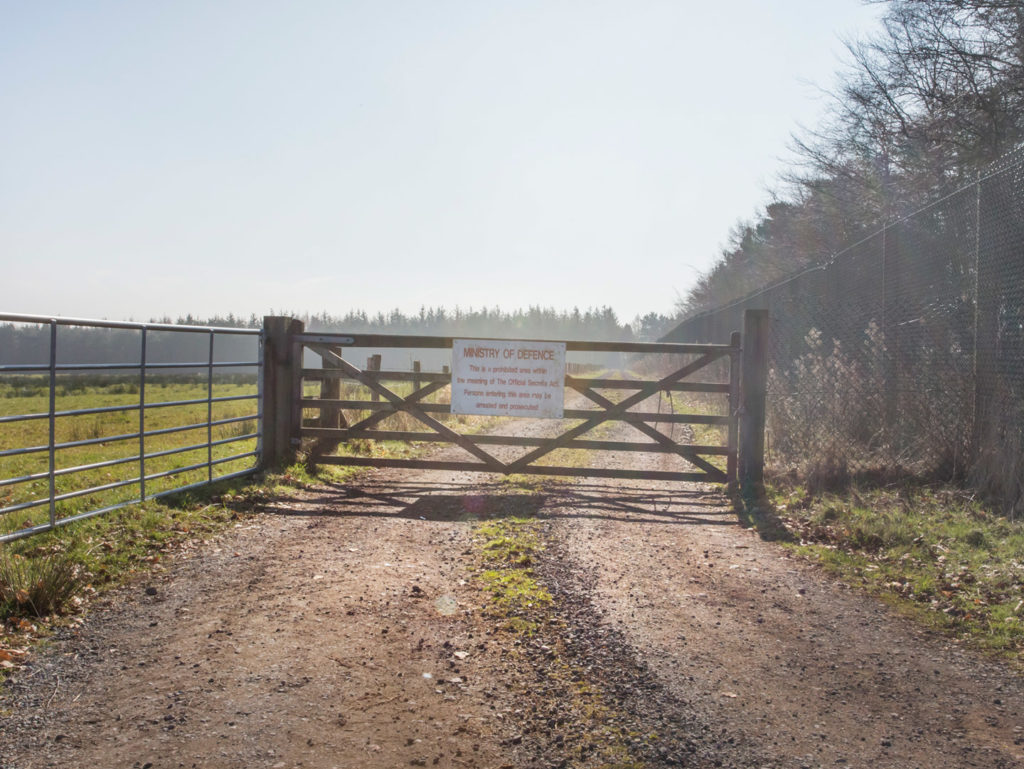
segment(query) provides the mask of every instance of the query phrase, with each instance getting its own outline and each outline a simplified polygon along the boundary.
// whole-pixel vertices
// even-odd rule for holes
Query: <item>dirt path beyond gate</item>
[[[354,485],[320,489],[284,500],[151,579],[123,591],[92,612],[83,627],[58,639],[9,682],[0,705],[0,768],[52,767],[661,767],[1011,767],[1024,765],[1024,688],[1018,674],[918,629],[862,595],[849,591],[738,525],[721,497],[710,490],[649,482],[589,482],[546,485],[538,494],[465,473],[369,473]],[[477,521],[510,516],[536,516],[546,547],[536,573],[554,597],[553,618],[532,637],[504,633],[479,610],[485,598],[474,577]]]

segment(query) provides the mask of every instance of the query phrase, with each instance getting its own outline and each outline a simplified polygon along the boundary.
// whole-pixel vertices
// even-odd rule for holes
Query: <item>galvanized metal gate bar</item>
[[[256,472],[262,421],[262,397],[259,385],[255,394],[213,398],[214,372],[241,367],[257,371],[257,380],[262,381],[263,360],[217,361],[215,357],[215,339],[226,336],[245,336],[261,342],[262,332],[257,329],[111,321],[6,313],[0,313],[0,321],[48,328],[46,363],[8,363],[0,350],[0,375],[38,375],[47,379],[47,411],[2,416],[0,424],[47,421],[47,444],[12,447],[0,440],[0,459],[45,454],[46,469],[10,477],[0,477],[0,489],[46,480],[46,494],[0,507],[0,543],[15,540],[134,504]],[[135,331],[139,334],[137,360],[100,363],[58,362],[59,328]],[[137,377],[138,396],[133,403],[78,409],[58,409],[57,374],[95,373]],[[171,401],[147,402],[147,374],[157,371],[206,371],[206,398]],[[132,414],[137,431],[80,440],[58,441],[57,419],[106,414]],[[187,362],[155,362],[147,349],[149,333],[173,334],[207,334],[206,355]],[[205,404],[205,421],[157,429],[146,429],[146,411]],[[137,448],[130,455],[61,467],[59,452],[93,446],[111,446],[115,452],[120,444],[134,442]],[[138,469],[132,478],[96,484],[85,474],[86,487],[59,493],[58,480],[102,469],[135,464]],[[149,438],[205,429],[205,441],[154,451],[146,444]],[[148,460],[171,457],[205,449],[205,460],[156,473],[146,466]],[[240,417],[213,419],[213,405],[231,401],[252,401],[253,412]],[[180,483],[153,494],[148,482],[204,469],[205,480],[195,483]],[[131,498],[97,508],[90,496],[133,486],[139,490]],[[213,427],[244,422],[256,422],[257,431],[214,440]],[[257,449],[214,458],[213,448],[257,440]],[[48,510],[44,517],[19,525],[9,515],[40,509]],[[250,468],[217,476],[214,471],[217,466],[252,459]],[[72,513],[57,506],[72,500],[83,500]]]
[[[455,338],[372,334],[298,334],[291,335],[297,382],[293,404],[293,443],[314,439],[311,461],[321,464],[512,473],[559,476],[726,482],[736,478],[738,396],[740,339],[736,333],[728,344],[712,345],[565,341],[567,352],[601,352],[698,356],[657,381],[566,375],[565,385],[593,402],[600,409],[564,409],[564,418],[584,421],[553,438],[461,434],[429,414],[451,414],[450,403],[426,403],[423,399],[446,388],[452,381],[447,372],[377,370],[378,362],[362,370],[338,353],[346,348],[383,349],[451,349]],[[700,472],[539,465],[536,461],[559,449],[675,454]],[[324,455],[321,448],[357,439],[457,444],[479,462]],[[687,392],[723,395],[728,405],[726,415],[670,414],[629,410],[660,392]],[[727,428],[726,444],[717,446],[679,443],[650,423],[719,425]],[[334,381],[343,379],[358,382],[379,400],[303,397],[302,381]],[[584,439],[579,437],[609,421],[627,422],[651,439],[651,443]],[[324,427],[322,418],[304,426],[301,415],[305,409],[371,412],[348,427]],[[724,357],[730,361],[728,382],[693,382],[684,380]],[[430,431],[373,429],[398,412],[407,412]],[[531,448],[527,453],[507,463],[481,448],[485,445]],[[634,390],[632,394],[617,403],[599,393],[597,389]],[[322,369],[302,366],[304,350],[313,352],[322,359]],[[413,382],[413,392],[403,396],[382,382]],[[726,456],[727,467],[724,471],[707,460],[707,456]]]

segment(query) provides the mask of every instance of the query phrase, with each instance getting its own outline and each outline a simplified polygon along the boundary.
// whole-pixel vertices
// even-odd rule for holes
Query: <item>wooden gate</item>
[[[305,333],[300,322],[284,318],[266,319],[265,464],[283,464],[301,450],[317,464],[490,472],[494,473],[731,483],[737,479],[740,390],[741,337],[737,331],[728,344],[633,343],[565,341],[566,354],[609,353],[633,365],[657,355],[661,370],[670,362],[671,373],[648,379],[622,375],[591,375],[570,363],[563,381],[567,392],[580,394],[564,411],[559,433],[554,437],[463,432],[450,416],[452,377],[447,365],[423,371],[417,362],[403,370],[381,366],[382,359],[395,361],[394,350],[405,351],[410,364],[416,351],[450,351],[454,337]],[[338,445],[355,440],[446,443],[460,447],[469,455],[463,460],[367,456],[352,452],[330,454]],[[551,454],[560,448],[598,452],[636,452],[677,457],[679,469],[626,469],[551,462]],[[690,430],[679,430],[679,440],[674,435],[674,425],[710,425],[723,427],[724,441],[712,445],[689,442]],[[605,440],[585,435],[610,422],[628,422],[645,440]],[[720,405],[706,413],[675,413],[679,393],[700,394],[702,402],[717,401]],[[410,416],[417,428],[389,429],[382,423],[401,412]],[[518,447],[526,451],[513,458],[496,456],[491,446]],[[667,401],[674,405],[667,414],[659,405]],[[344,382],[361,386],[342,388]],[[658,408],[650,402],[659,396]]]

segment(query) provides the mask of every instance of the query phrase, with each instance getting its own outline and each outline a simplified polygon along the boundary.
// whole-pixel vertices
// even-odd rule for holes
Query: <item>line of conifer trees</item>
[[[1024,141],[1024,4],[1018,0],[867,0],[885,6],[879,30],[867,38],[847,42],[848,60],[829,93],[830,105],[820,125],[799,130],[792,139],[797,159],[783,176],[773,202],[753,220],[736,224],[715,266],[702,276],[676,309],[689,316],[728,303],[813,264],[819,263],[866,235],[971,182]]]

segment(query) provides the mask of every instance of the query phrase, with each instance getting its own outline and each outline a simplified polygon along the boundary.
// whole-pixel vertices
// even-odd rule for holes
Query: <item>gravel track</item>
[[[1019,674],[912,624],[738,525],[723,498],[711,488],[652,482],[548,483],[539,494],[470,474],[383,471],[364,474],[353,484],[320,488],[274,502],[258,515],[94,607],[81,627],[62,632],[5,685],[0,705],[0,768],[51,767],[633,767],[1012,767],[1024,765],[1024,688]],[[547,547],[537,572],[555,597],[552,619],[530,640],[500,631],[480,610],[484,598],[474,581],[476,521],[507,515],[537,515]],[[622,743],[616,765],[593,742],[602,734]],[[617,459],[619,466],[650,466],[650,458],[634,454]],[[524,421],[520,431],[551,429]]]

